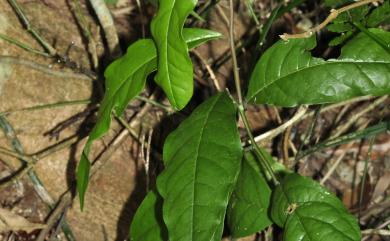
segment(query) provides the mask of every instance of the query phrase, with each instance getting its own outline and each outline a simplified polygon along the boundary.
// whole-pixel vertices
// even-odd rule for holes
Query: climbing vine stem
[[[234,40],[234,19],[233,0],[230,0],[229,3],[230,10],[229,33],[229,39],[232,58],[233,64],[233,70],[235,85],[237,93],[238,99],[237,107],[239,111],[240,116],[243,122],[248,135],[250,139],[250,143],[254,150],[257,158],[259,159],[259,162],[264,170],[268,172],[274,184],[278,186],[279,182],[273,170],[271,165],[268,161],[263,152],[257,144],[254,139],[249,122],[246,115],[242,96],[240,79],[238,69],[237,59],[235,51]]]

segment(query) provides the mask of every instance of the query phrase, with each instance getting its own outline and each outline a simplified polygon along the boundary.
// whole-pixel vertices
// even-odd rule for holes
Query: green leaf
[[[354,34],[352,33],[354,32],[351,31],[343,33],[338,36],[334,38],[329,42],[329,46],[336,46],[342,44],[347,40]]]
[[[208,41],[218,39],[223,37],[224,36],[220,33],[210,30],[206,29],[192,28],[184,28],[183,31],[183,36],[187,44],[189,49],[195,48]]]
[[[275,223],[284,229],[283,241],[320,241],[324,240],[341,241],[361,241],[361,236],[358,224],[356,218],[348,213],[340,200],[316,182],[312,180],[298,175],[294,173],[286,176],[275,190],[272,197],[271,216]]]
[[[374,9],[367,19],[367,26],[370,27],[376,27],[380,25],[381,24],[389,24],[390,22],[390,1],[385,1],[382,5]]]
[[[302,4],[307,0],[292,0],[287,2],[285,1],[279,1],[278,5],[273,9],[270,15],[265,23],[261,29],[260,37],[256,46],[259,47],[264,46],[265,40],[267,39],[268,33],[272,25],[275,21],[286,13],[290,11],[294,8],[301,4]]]
[[[131,241],[164,241],[168,240],[167,236],[167,232],[162,216],[162,207],[163,201],[160,195],[154,190],[149,192],[143,201],[135,214],[131,225],[130,232],[130,237],[129,235]]]
[[[90,143],[89,145],[87,144],[84,148],[84,149],[81,155],[81,159],[78,166],[76,175],[77,185],[77,189],[79,194],[80,208],[83,211],[85,195],[88,185],[89,181],[89,176],[91,165],[91,164],[85,155],[87,154],[85,153],[89,153],[90,147]]]
[[[325,6],[332,7],[343,5],[347,3],[350,3],[354,1],[348,0],[324,0],[324,2]]]
[[[309,51],[316,46],[316,40],[314,36],[306,39],[293,39],[286,41],[280,40],[265,52],[256,65],[250,80],[247,99],[259,104],[263,103],[288,107],[304,104],[317,104],[338,102],[355,97],[368,95],[377,96],[385,95],[390,93],[390,54],[385,51],[382,46],[369,37],[364,33],[360,33],[343,47],[339,58],[326,61],[320,58],[312,57]],[[390,43],[390,33],[379,29],[370,29],[371,32],[388,44]]]
[[[336,22],[327,26],[328,30],[332,32],[341,33],[349,31],[353,31],[355,29],[354,26],[349,23],[343,22]]]
[[[231,197],[227,211],[227,222],[233,238],[237,238],[251,235],[262,230],[272,224],[272,223],[268,216],[268,209],[271,196],[271,191],[265,179],[259,170],[254,169],[248,161],[249,158],[253,159],[252,154],[246,154],[241,166],[241,170],[235,188]]]
[[[158,53],[158,71],[154,81],[164,90],[172,106],[179,110],[183,109],[192,97],[193,91],[193,66],[188,51],[187,45],[182,34],[182,29],[186,19],[196,5],[197,0],[159,0],[159,9],[157,14],[152,21],[151,26],[151,32],[157,47]]]
[[[81,208],[83,208],[84,201],[84,197],[89,181],[89,170],[90,164],[88,158],[90,148],[93,142],[107,133],[110,127],[112,114],[113,113],[117,116],[121,116],[129,102],[135,97],[141,93],[145,85],[147,76],[157,69],[157,53],[154,42],[149,39],[143,39],[135,42],[128,48],[126,54],[109,65],[105,72],[106,84],[106,92],[99,109],[97,121],[92,131],[84,148],[83,152],[77,172],[77,187],[79,194]],[[184,40],[188,43],[189,48],[194,48],[207,41],[214,39],[220,38],[222,34],[209,30],[193,28],[183,29]]]
[[[221,240],[224,218],[227,205],[239,173],[242,154],[240,139],[236,124],[236,117],[237,111],[232,101],[226,93],[219,93],[202,104],[192,112],[191,116],[183,122],[175,131],[170,134],[164,144],[163,157],[165,165],[165,169],[160,175],[157,180],[158,191],[164,199],[163,210],[164,221],[167,226],[170,241],[188,241]]]
[[[370,10],[370,9],[371,8],[366,5],[360,7],[352,9],[346,12],[341,13],[337,18],[332,21],[332,23],[327,26],[328,31],[339,33],[352,32],[356,31],[356,28],[350,23],[361,23],[365,26],[365,20],[366,16]]]

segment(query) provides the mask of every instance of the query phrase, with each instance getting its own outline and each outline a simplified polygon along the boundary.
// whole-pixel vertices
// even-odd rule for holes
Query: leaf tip
[[[77,175],[76,179],[77,185],[77,190],[79,195],[80,209],[82,211],[83,211],[85,200],[85,194],[88,186],[90,170],[91,165],[87,157],[85,152],[83,151],[82,155],[77,171]]]

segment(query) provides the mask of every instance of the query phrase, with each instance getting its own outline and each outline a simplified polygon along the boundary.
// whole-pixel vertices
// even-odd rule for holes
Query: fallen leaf
[[[23,217],[19,215],[17,215],[6,209],[0,208],[0,232],[15,231],[24,231],[28,233],[32,232],[33,230],[46,228],[45,227],[47,226],[44,224],[32,223]]]
[[[372,196],[372,201],[374,201],[380,196],[386,192],[390,186],[390,171],[387,171],[378,181],[375,187],[374,192]]]

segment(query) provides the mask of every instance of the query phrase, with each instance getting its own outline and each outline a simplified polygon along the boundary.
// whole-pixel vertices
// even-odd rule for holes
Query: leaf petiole
[[[263,152],[255,141],[253,135],[251,131],[250,125],[245,113],[245,111],[243,105],[238,105],[237,108],[238,106],[239,113],[243,121],[245,128],[250,139],[250,143],[254,150],[256,155],[259,159],[259,161],[263,169],[267,171],[271,177],[272,181],[275,186],[279,185],[279,181],[276,176],[274,171],[273,170],[271,165],[266,157],[265,157]]]

